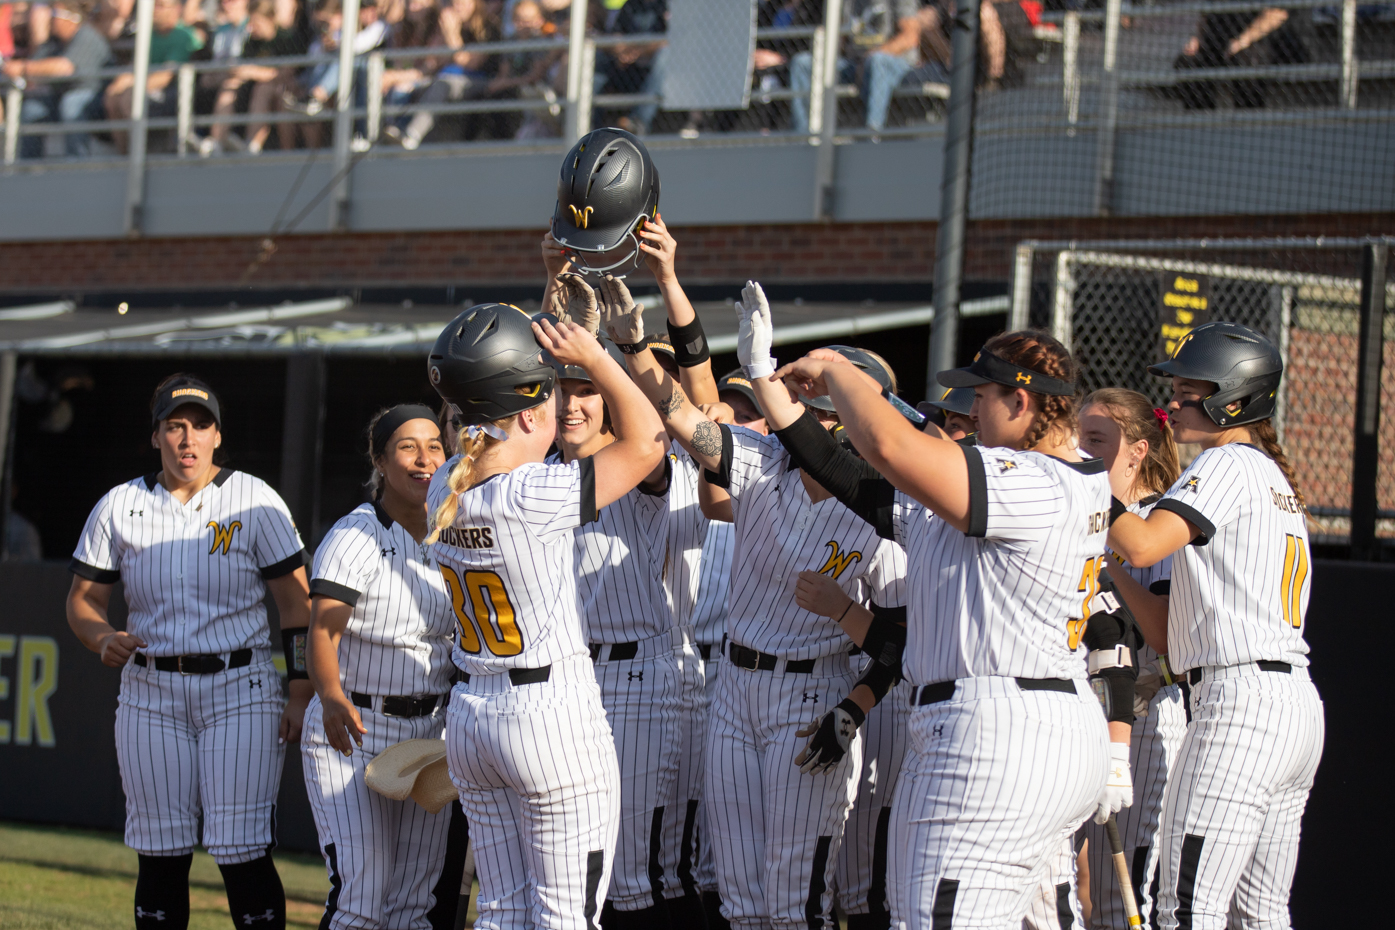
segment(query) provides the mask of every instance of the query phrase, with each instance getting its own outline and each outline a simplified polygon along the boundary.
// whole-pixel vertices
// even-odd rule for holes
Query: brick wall
[[[542,281],[538,247],[542,229],[526,230],[294,235],[280,238],[265,262],[262,237],[229,237],[0,244],[0,293],[76,293],[119,288],[200,290],[233,287],[243,282],[260,288],[533,283]],[[936,224],[932,222],[674,228],[680,244],[679,272],[691,284],[733,284],[752,277],[770,283],[825,282],[924,282],[932,277]],[[1395,232],[1395,213],[1240,217],[1098,218],[976,221],[969,226],[965,275],[968,280],[1002,280],[1008,278],[1013,247],[1023,238],[1074,239],[1247,236],[1354,236]]]

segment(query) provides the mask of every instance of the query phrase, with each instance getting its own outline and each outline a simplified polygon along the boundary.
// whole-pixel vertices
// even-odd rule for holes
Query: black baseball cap
[[[758,410],[760,409],[750,381],[741,369],[737,369],[723,376],[717,383],[717,388],[719,395],[723,392],[729,391],[737,393],[746,398]]]
[[[155,399],[152,412],[152,426],[168,418],[179,407],[190,404],[201,407],[211,414],[216,424],[221,430],[221,418],[219,402],[211,388],[202,381],[190,378],[176,381],[164,386]]]

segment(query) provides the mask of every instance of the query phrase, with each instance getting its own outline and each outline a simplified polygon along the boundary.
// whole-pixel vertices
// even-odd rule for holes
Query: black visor
[[[215,394],[205,385],[199,382],[186,381],[167,386],[160,394],[156,401],[152,415],[152,427],[173,414],[179,407],[190,404],[201,407],[211,414],[216,424],[221,428],[221,418],[219,404]]]
[[[973,387],[987,383],[995,383],[1036,393],[1061,396],[1073,396],[1076,392],[1075,384],[1062,381],[1039,372],[1017,366],[990,353],[980,351],[969,367],[939,372],[936,377],[941,386],[950,388]]]

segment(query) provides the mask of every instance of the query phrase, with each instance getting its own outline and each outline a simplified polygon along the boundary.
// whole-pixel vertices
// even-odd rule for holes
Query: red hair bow
[[[1154,408],[1153,412],[1159,423],[1160,427],[1167,424],[1169,419],[1168,413],[1162,408]]]

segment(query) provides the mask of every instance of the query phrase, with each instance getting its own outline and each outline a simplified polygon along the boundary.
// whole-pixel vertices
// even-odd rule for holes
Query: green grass
[[[125,846],[119,834],[71,829],[0,823],[0,926],[8,930],[69,930],[131,926],[137,854]],[[318,924],[329,885],[323,861],[319,857],[277,852],[275,859],[286,892],[289,927],[315,928]],[[229,916],[221,874],[211,857],[201,850],[195,853],[190,875],[191,930],[228,930]]]

